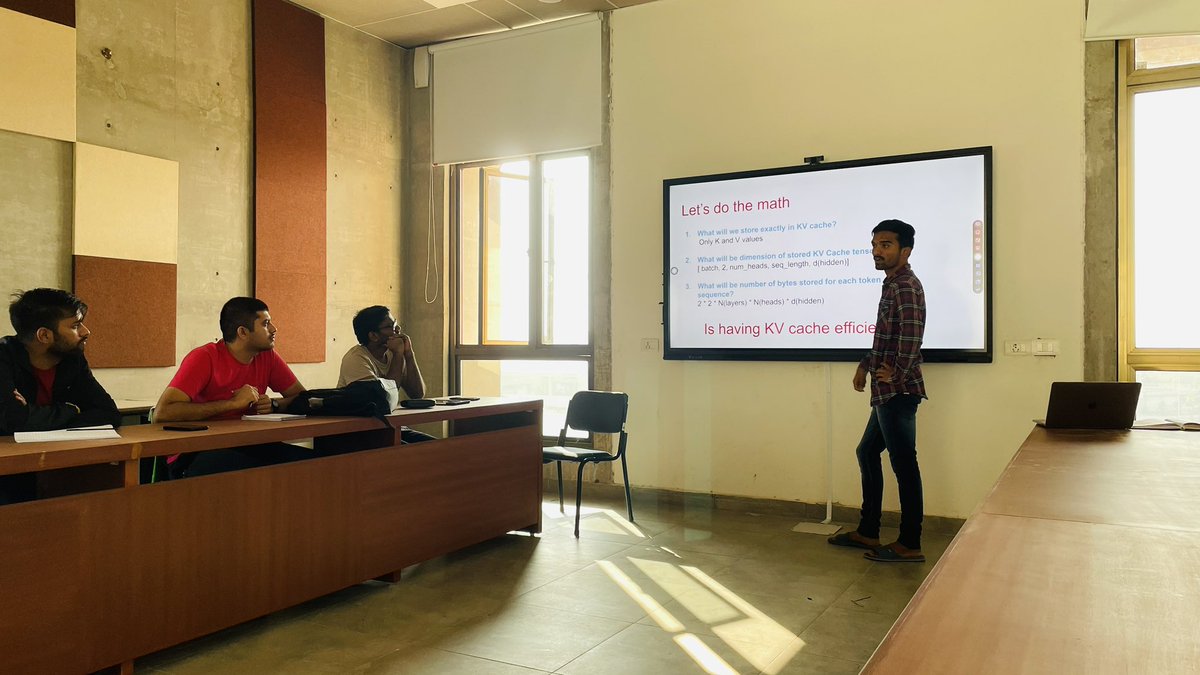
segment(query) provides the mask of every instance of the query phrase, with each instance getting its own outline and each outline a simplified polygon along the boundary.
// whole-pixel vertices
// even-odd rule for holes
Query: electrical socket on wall
[[[1018,356],[1027,356],[1031,354],[1032,348],[1030,341],[1024,340],[1006,340],[1004,343],[1004,352],[1009,355]]]

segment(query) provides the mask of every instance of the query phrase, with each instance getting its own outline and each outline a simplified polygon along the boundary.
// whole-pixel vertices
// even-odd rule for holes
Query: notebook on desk
[[[1052,429],[1129,429],[1134,422],[1141,386],[1139,382],[1054,382],[1051,387],[1046,418],[1034,421],[1040,426]]]

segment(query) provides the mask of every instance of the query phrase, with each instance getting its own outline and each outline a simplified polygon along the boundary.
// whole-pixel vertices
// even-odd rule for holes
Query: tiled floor
[[[822,536],[791,532],[795,518],[682,507],[635,504],[636,524],[625,521],[623,503],[585,505],[582,538],[572,537],[572,517],[559,514],[556,502],[546,501],[543,536],[511,535],[406,570],[399,584],[367,583],[136,661],[137,673],[421,673],[473,675],[535,673],[593,674],[758,673],[857,673],[949,542],[949,535],[925,535],[926,564],[884,564],[865,561],[858,550],[830,547]],[[895,538],[895,531],[884,531],[885,542]]]

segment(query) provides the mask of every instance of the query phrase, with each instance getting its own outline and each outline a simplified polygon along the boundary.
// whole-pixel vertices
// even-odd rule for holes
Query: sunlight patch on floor
[[[717,675],[737,675],[737,671],[735,670],[717,654],[695,635],[690,633],[681,633],[672,638],[706,673]]]
[[[662,630],[672,634],[673,641],[707,673],[734,674],[738,672],[713,649],[701,636],[687,630],[684,620],[671,613],[655,596],[662,597],[662,593],[647,592],[645,584],[654,584],[696,620],[713,631],[716,638],[735,651],[755,669],[768,673],[776,673],[804,647],[804,641],[756,607],[696,567],[630,556],[626,558],[635,568],[628,573],[611,561],[604,560],[597,563],[613,582],[635,601]],[[645,578],[636,581],[632,574]],[[750,649],[750,644],[760,649]]]
[[[581,531],[633,536],[641,538],[650,538],[635,524],[630,522],[620,513],[612,509],[585,507],[580,510],[581,518],[580,527]],[[542,508],[544,521],[574,520],[574,509],[568,509],[563,513],[552,503],[543,502]]]

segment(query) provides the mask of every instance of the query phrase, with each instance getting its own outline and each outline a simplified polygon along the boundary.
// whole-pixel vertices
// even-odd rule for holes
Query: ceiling
[[[549,22],[592,12],[611,10],[647,3],[653,0],[289,0],[293,3],[402,47],[412,48],[459,38],[491,33]]]

